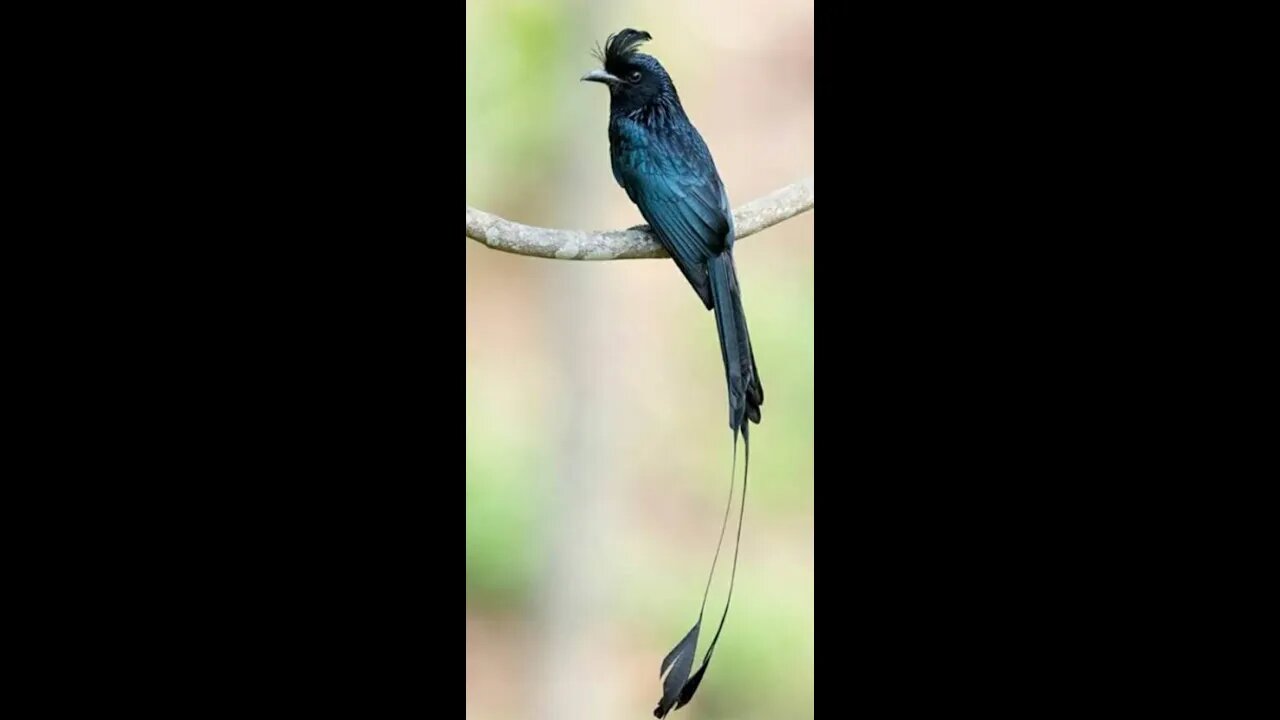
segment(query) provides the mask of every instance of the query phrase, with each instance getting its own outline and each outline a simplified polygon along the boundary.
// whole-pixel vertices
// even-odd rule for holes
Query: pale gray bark
[[[468,206],[466,236],[491,248],[510,253],[538,257],[571,260],[607,260],[670,257],[644,225],[624,230],[598,232],[541,228],[513,222]],[[741,239],[814,208],[814,179],[809,177],[741,206],[734,211],[736,238]]]

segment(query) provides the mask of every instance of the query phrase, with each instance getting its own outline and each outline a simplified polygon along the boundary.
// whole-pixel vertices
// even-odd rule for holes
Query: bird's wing
[[[615,163],[615,174],[660,241],[709,309],[713,307],[706,263],[732,245],[732,219],[721,182],[704,147],[698,152],[684,143],[666,143],[657,140],[644,148],[622,153]]]

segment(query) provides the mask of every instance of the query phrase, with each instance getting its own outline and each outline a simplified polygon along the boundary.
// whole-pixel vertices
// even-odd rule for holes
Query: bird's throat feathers
[[[610,112],[611,120],[627,119],[649,128],[657,129],[671,126],[675,120],[688,120],[678,100],[673,96],[660,96],[648,99],[642,103],[636,102],[630,98],[620,98],[616,95],[611,99]]]

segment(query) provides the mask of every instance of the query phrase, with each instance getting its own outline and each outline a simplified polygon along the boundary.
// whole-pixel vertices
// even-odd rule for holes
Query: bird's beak
[[[619,78],[601,69],[597,69],[589,72],[582,77],[579,81],[588,81],[604,83],[610,85],[622,82]]]

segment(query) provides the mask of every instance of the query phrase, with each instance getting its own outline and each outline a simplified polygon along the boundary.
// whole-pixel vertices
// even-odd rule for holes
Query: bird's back
[[[609,129],[612,168],[616,181],[622,186],[707,307],[713,306],[706,274],[706,262],[732,248],[733,228],[731,207],[709,151],[699,133],[677,107],[635,117],[623,116],[611,118]]]

